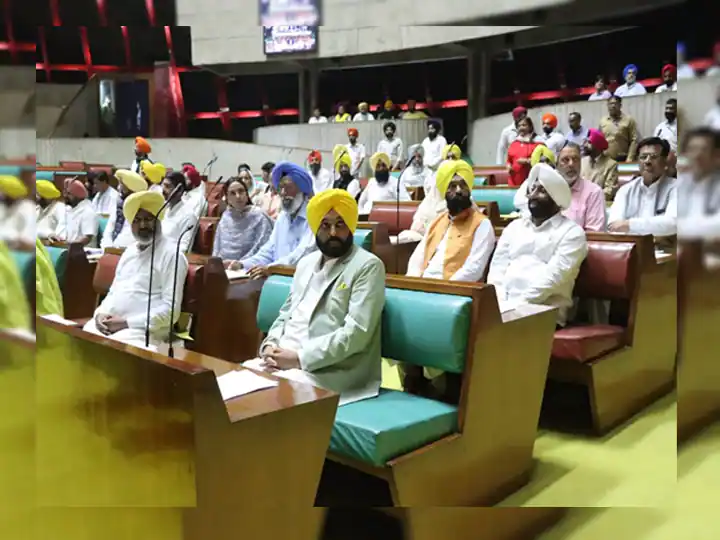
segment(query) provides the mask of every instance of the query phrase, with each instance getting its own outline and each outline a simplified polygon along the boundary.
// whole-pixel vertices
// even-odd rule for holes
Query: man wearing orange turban
[[[131,171],[140,173],[142,169],[141,166],[142,161],[148,161],[153,162],[149,157],[151,150],[151,146],[147,140],[142,137],[136,137],[134,143],[135,160],[133,162],[130,168]]]
[[[58,226],[56,235],[50,237],[51,240],[64,242],[68,244],[77,243],[87,247],[97,247],[97,238],[99,230],[99,219],[88,197],[88,191],[84,184],[78,177],[66,180],[64,187],[64,197],[67,208],[65,219],[61,220]]]
[[[312,150],[308,156],[308,166],[312,180],[314,193],[317,194],[333,187],[334,178],[332,173],[322,166],[322,156],[320,152],[316,150]]]
[[[378,396],[381,379],[381,322],[385,299],[385,271],[383,262],[375,255],[354,244],[353,234],[358,221],[358,208],[354,198],[344,190],[331,189],[314,196],[308,204],[307,215],[309,226],[314,234],[318,250],[303,257],[297,264],[290,293],[260,348],[260,357],[244,364],[250,367],[271,371],[275,375],[340,393],[340,405]]]
[[[565,144],[566,138],[557,130],[558,122],[557,117],[551,113],[545,113],[542,118],[542,127],[543,133],[537,138],[557,156]]]
[[[355,178],[359,178],[361,174],[362,170],[367,154],[365,146],[357,141],[359,134],[357,128],[349,128],[347,129],[349,143],[346,147],[348,155],[350,156],[352,163],[350,174]]]

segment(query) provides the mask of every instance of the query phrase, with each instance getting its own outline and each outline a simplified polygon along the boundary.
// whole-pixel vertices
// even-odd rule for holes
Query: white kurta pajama
[[[96,193],[92,200],[92,205],[96,213],[106,215],[110,215],[115,209],[120,198],[120,193],[112,187],[108,187],[104,193]]]
[[[658,237],[675,235],[677,231],[677,200],[676,179],[668,178],[669,183],[662,193],[661,180],[656,181],[648,187],[640,177],[624,185],[618,190],[608,216],[608,224],[624,220],[629,220],[629,234],[651,234]]]
[[[445,137],[441,135],[437,135],[435,139],[431,139],[427,137],[422,141],[421,146],[423,147],[424,155],[424,165],[432,170],[437,169],[443,160],[442,152],[447,143]]]
[[[173,245],[177,246],[177,241],[181,234],[189,228],[196,225],[198,221],[195,210],[190,203],[181,200],[174,205],[169,205],[165,212],[165,215],[162,221],[163,234],[167,239],[172,241]],[[187,232],[182,238],[180,246],[181,252],[185,253],[189,251],[192,239],[195,235],[191,232]]]
[[[59,200],[54,200],[47,206],[43,208],[38,205],[36,209],[36,231],[38,238],[45,239],[56,234],[60,222],[64,217],[66,210],[65,204]]]
[[[402,140],[394,136],[391,140],[386,138],[378,142],[377,151],[379,153],[386,153],[390,158],[391,168],[399,168],[404,158],[404,146]]]
[[[0,203],[0,239],[9,242],[22,242],[29,245],[34,245],[36,238],[36,223],[35,204],[29,199],[23,199],[15,202],[11,207],[7,208]]]
[[[360,165],[361,161],[363,161],[363,166],[365,165],[364,161],[367,154],[366,149],[364,145],[360,143],[353,144],[355,145],[349,144],[346,145],[347,153],[351,159],[351,174],[356,177],[362,173]]]
[[[327,190],[332,189],[334,183],[334,179],[332,173],[328,170],[324,168],[320,168],[316,176],[312,171],[308,171],[312,180],[313,186],[313,190],[314,194],[317,194]]]
[[[411,198],[402,180],[390,176],[386,185],[380,185],[375,178],[370,179],[358,202],[359,208],[359,214],[369,214],[372,209],[373,202],[392,201],[411,201]]]
[[[92,206],[90,200],[84,199],[74,209],[67,205],[65,214],[58,227],[57,231],[57,235],[59,239],[69,244],[78,242],[82,240],[87,236],[94,237],[86,247],[98,247],[99,219]]]
[[[112,239],[117,221],[117,207],[110,214],[100,242],[100,249],[112,248],[123,249],[131,245],[135,242],[130,223],[125,220],[121,230],[115,239]]]

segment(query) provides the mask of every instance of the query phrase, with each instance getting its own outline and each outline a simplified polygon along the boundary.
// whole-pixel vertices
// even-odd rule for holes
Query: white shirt
[[[614,95],[618,97],[625,97],[638,96],[647,94],[647,91],[643,85],[638,82],[633,83],[635,84],[629,85],[626,83],[617,88]]]
[[[462,267],[456,271],[450,279],[452,281],[461,281],[476,282],[482,279],[495,246],[496,239],[493,226],[489,219],[485,219],[475,231],[470,252]],[[431,258],[425,271],[422,270],[427,242],[427,236],[424,236],[414,251],[408,263],[407,276],[416,277],[444,280],[444,269],[445,255],[450,228],[449,226],[444,236]]]
[[[309,119],[308,123],[310,124],[323,123],[327,123],[328,121],[327,117],[323,116],[315,117],[314,116]]]
[[[22,199],[16,201],[13,205],[6,210],[4,205],[0,202],[0,239],[9,242],[22,242],[30,245],[34,245],[36,240],[36,217],[35,204],[29,199]]]
[[[358,179],[353,179],[348,185],[346,189],[350,195],[354,198],[355,198],[359,195],[362,190],[362,188]]]
[[[359,173],[360,162],[366,158],[366,150],[364,145],[360,143],[353,144],[355,145],[347,144],[346,147],[347,151],[352,161],[351,172],[353,176]]]
[[[656,88],[655,93],[661,93],[669,91],[677,91],[677,82],[674,82],[670,87],[665,83],[664,83],[660,85]]]
[[[425,183],[431,172],[427,167],[423,166],[419,171],[412,165],[411,165],[405,169],[401,176],[402,180],[407,187],[420,187],[425,185]]]
[[[612,95],[610,91],[606,90],[603,91],[603,92],[599,94],[596,92],[590,95],[587,101],[606,100],[613,96]]]
[[[195,214],[198,218],[207,213],[207,206],[205,202],[205,183],[201,183],[198,187],[194,188],[183,195],[183,199],[194,209]]]
[[[148,189],[148,191],[152,192],[156,192],[162,194],[163,192],[162,186],[159,184],[152,184]]]
[[[487,283],[494,285],[501,310],[509,309],[520,304],[541,304],[559,307],[558,324],[563,325],[567,322],[567,312],[573,304],[573,289],[582,263],[588,250],[586,234],[580,226],[559,213],[537,227],[526,217],[516,219],[505,228],[500,238],[491,262]]]
[[[92,200],[92,205],[96,213],[108,215],[114,211],[117,205],[119,198],[119,194],[117,190],[111,186],[104,192],[95,194]]]
[[[671,123],[666,120],[662,122],[656,127],[655,132],[655,136],[659,137],[665,140],[667,140],[670,145],[673,152],[677,152],[678,145],[677,136],[677,119]]]
[[[65,204],[59,200],[52,200],[46,208],[42,208],[38,205],[36,209],[36,229],[37,237],[41,239],[45,239],[56,234],[60,222],[63,218],[66,211]]]
[[[352,120],[353,122],[366,121],[370,121],[374,120],[374,117],[372,113],[368,112],[369,113],[363,113],[359,112],[354,115],[354,116]]]
[[[372,208],[373,202],[392,201],[398,200],[398,193],[400,201],[411,201],[411,198],[405,186],[401,180],[398,188],[398,179],[390,176],[388,182],[384,185],[380,185],[375,178],[371,178],[368,182],[367,186],[360,196],[359,203],[359,214],[369,214]]]
[[[708,112],[704,118],[704,125],[711,128],[715,130],[720,130],[720,105],[717,105]]]
[[[618,190],[608,216],[608,224],[624,220],[630,191],[635,184],[640,184],[641,200],[637,215],[629,217],[629,234],[651,234],[655,236],[668,236],[675,235],[677,231],[677,195],[675,179],[672,179],[672,185],[669,192],[668,204],[663,215],[654,215],[658,196],[658,186],[660,182],[656,181],[648,187],[644,183],[641,177],[624,185]]]
[[[332,173],[328,170],[324,168],[320,168],[317,175],[313,174],[313,171],[308,171],[312,179],[314,195],[332,188],[334,183],[334,179]]]
[[[678,196],[686,208],[677,221],[678,237],[689,240],[706,240],[717,241],[720,237],[720,176],[710,176],[698,181],[694,180],[693,176],[690,174],[677,179]],[[715,182],[714,190],[710,182]]]
[[[510,144],[516,140],[518,133],[514,122],[502,129],[497,148],[496,159],[496,165],[504,165],[507,161],[507,155]]]
[[[711,77],[715,76],[720,75],[720,65],[712,65],[705,73],[706,78],[707,77]]]
[[[549,134],[545,134],[544,132],[538,136],[538,140],[544,143],[555,155],[557,157],[562,149],[566,141],[565,136],[555,130]]]
[[[57,229],[57,236],[62,240],[69,244],[78,242],[82,240],[87,236],[92,236],[92,239],[86,247],[97,247],[97,237],[99,229],[99,219],[93,208],[90,200],[84,199],[74,208],[67,206],[67,210]]]
[[[696,73],[694,69],[688,63],[683,63],[678,66],[677,73],[677,80],[684,79],[692,79],[696,77]],[[708,74],[706,71],[706,75]]]
[[[377,152],[384,152],[390,157],[392,168],[398,168],[404,158],[404,146],[402,140],[394,136],[391,140],[386,138],[378,142]]]
[[[176,205],[167,207],[161,226],[165,238],[172,241],[172,245],[177,247],[177,241],[181,234],[189,228],[195,226],[198,220],[193,206],[185,201],[181,200]],[[191,242],[194,236],[192,232],[188,232],[182,238],[180,246],[181,252],[185,253],[189,251]]]
[[[145,331],[149,287],[151,250],[149,246],[141,250],[135,242],[125,250],[118,263],[112,285],[107,295],[95,311],[94,317],[99,314],[116,316],[125,319],[130,330]],[[170,315],[175,265],[175,246],[160,234],[156,242],[154,259],[150,317],[151,332],[162,337],[166,340],[170,330]],[[174,316],[176,322],[180,314],[184,285],[188,269],[188,261],[181,253],[178,266]]]
[[[110,214],[100,242],[100,248],[104,249],[109,248],[113,248],[124,249],[135,243],[136,241],[132,233],[131,224],[126,219],[121,230],[114,241],[112,237],[117,219],[117,213],[114,209]]]
[[[442,161],[442,152],[447,143],[445,137],[441,135],[437,135],[434,141],[427,137],[422,141],[421,145],[424,151],[424,164],[432,170],[436,170]]]

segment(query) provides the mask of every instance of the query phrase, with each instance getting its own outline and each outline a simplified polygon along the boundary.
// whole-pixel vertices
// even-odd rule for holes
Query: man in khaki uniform
[[[608,142],[605,137],[599,130],[593,129],[589,129],[587,138],[583,146],[585,156],[582,158],[581,171],[581,177],[598,185],[603,189],[606,201],[612,201],[615,193],[618,187],[618,171],[617,162],[605,153],[608,148]]]
[[[635,160],[637,156],[637,150],[638,134],[636,120],[622,112],[622,100],[619,96],[614,96],[608,100],[608,109],[609,115],[602,118],[600,122],[600,130],[607,140],[608,145],[607,155],[618,162],[631,162]]]

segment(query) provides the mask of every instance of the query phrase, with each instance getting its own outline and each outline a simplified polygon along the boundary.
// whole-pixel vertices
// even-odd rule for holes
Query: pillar
[[[467,66],[467,97],[468,101],[467,116],[468,151],[472,159],[475,159],[473,148],[473,142],[472,138],[474,121],[486,117],[488,114],[489,95],[490,91],[491,63],[491,55],[487,50],[471,50],[468,55]]]

